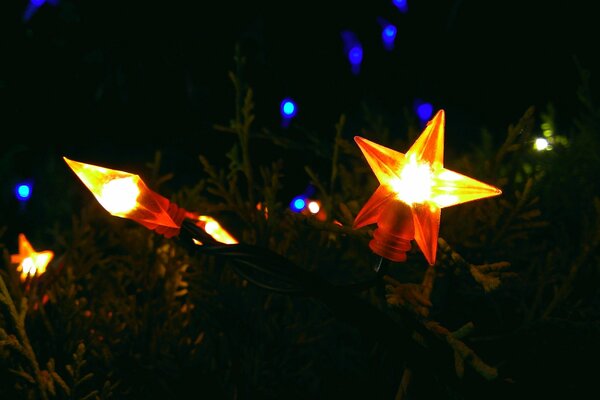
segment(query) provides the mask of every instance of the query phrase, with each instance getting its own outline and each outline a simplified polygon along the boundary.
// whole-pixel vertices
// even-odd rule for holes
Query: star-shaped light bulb
[[[63,157],[66,162],[84,184],[92,193],[100,204],[112,215],[133,220],[153,229],[159,226],[176,230],[180,227],[169,214],[169,201],[163,197],[149,189],[139,176],[130,173],[75,161]]]
[[[357,136],[355,140],[379,181],[380,185],[355,218],[354,225],[355,229],[371,224],[378,223],[369,247],[377,254],[393,261],[405,261],[407,251],[411,248],[410,241],[414,239],[430,265],[435,264],[441,212],[441,208],[501,194],[500,189],[447,169],[443,168],[445,114],[441,109],[428,123],[425,129],[408,151],[404,154]]]
[[[25,281],[28,277],[39,276],[45,272],[48,265],[54,256],[53,252],[49,250],[38,252],[35,251],[25,235],[21,233],[18,237],[18,243],[19,253],[11,255],[11,264],[17,264],[17,270],[21,273],[20,277],[21,281]]]

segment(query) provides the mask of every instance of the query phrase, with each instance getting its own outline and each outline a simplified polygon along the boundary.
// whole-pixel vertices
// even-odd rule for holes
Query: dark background
[[[24,177],[35,174],[36,160],[65,156],[78,160],[129,170],[152,159],[155,150],[163,150],[165,167],[176,174],[183,185],[199,177],[198,153],[210,153],[216,161],[231,145],[232,137],[213,131],[213,123],[226,124],[234,112],[234,91],[226,73],[233,68],[234,47],[238,42],[248,62],[243,74],[255,93],[257,128],[280,129],[279,103],[284,96],[294,97],[300,109],[293,125],[330,136],[341,112],[349,119],[345,134],[351,137],[362,129],[360,114],[363,103],[383,116],[393,135],[406,135],[403,110],[411,110],[415,100],[420,98],[446,110],[448,149],[467,146],[478,138],[482,128],[490,129],[500,141],[509,124],[515,123],[530,105],[542,110],[550,103],[556,106],[559,118],[569,119],[577,109],[577,90],[580,80],[576,62],[593,73],[598,67],[596,39],[600,37],[591,2],[504,1],[500,2],[411,0],[407,14],[400,13],[390,1],[319,1],[273,2],[257,1],[181,2],[60,1],[55,5],[45,4],[27,21],[22,20],[28,1],[3,1],[0,61],[0,154],[19,151],[15,174]],[[363,44],[365,58],[359,75],[353,75],[343,51],[341,30],[352,30]],[[394,51],[386,51],[381,43],[379,17],[399,27]]]

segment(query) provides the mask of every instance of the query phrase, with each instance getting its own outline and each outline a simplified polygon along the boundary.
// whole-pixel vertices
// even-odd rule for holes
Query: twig
[[[25,320],[27,309],[27,299],[23,296],[20,306],[20,310],[17,309],[14,303],[2,276],[0,276],[0,299],[7,307],[11,318],[15,327],[18,339],[22,348],[22,353],[31,365],[34,373],[34,377],[40,396],[43,400],[47,399],[47,396],[45,388],[45,381],[43,377],[34,351],[28,338],[25,327]]]

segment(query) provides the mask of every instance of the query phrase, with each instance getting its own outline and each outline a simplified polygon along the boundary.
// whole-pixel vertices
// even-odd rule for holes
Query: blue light
[[[360,65],[363,59],[363,49],[361,44],[356,35],[353,32],[345,30],[347,31],[342,31],[341,36],[343,41],[344,47],[344,54],[347,56],[350,63],[352,72],[356,75],[360,72]]]
[[[288,98],[282,101],[280,106],[282,117],[287,118],[291,118],[295,116],[297,111],[297,109],[296,105],[293,100],[292,100]]]
[[[43,5],[46,1],[47,0],[30,0],[30,3],[34,6],[39,7]]]
[[[392,50],[394,46],[394,42],[396,38],[397,33],[397,29],[394,25],[390,24],[386,24],[383,28],[382,33],[382,38],[384,45],[387,50]]]
[[[405,13],[408,11],[408,4],[407,0],[392,0],[392,3],[397,7],[400,12]]]
[[[303,210],[305,208],[306,204],[306,200],[302,197],[297,197],[292,200],[292,201],[290,205],[291,210],[295,212],[299,212]]]
[[[433,107],[430,103],[424,102],[417,105],[416,110],[417,115],[421,121],[427,121],[432,117],[433,113]]]
[[[25,201],[29,199],[31,195],[31,184],[21,183],[16,186],[15,190],[15,194],[18,200],[23,201]]]
[[[387,25],[383,31],[383,36],[384,40],[388,41],[392,41],[396,38],[397,29],[395,26],[390,24],[391,25]]]
[[[363,57],[363,50],[361,46],[359,45],[355,45],[349,50],[348,55],[348,57],[351,64],[355,66],[360,65],[362,61]]]

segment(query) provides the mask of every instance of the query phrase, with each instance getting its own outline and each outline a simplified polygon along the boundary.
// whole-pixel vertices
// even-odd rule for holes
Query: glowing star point
[[[127,172],[79,162],[63,157],[66,162],[84,184],[92,193],[100,204],[112,215],[133,220],[151,229],[160,226],[177,230],[181,227],[176,224],[169,214],[169,201],[148,188],[138,175],[132,174]]]
[[[25,235],[21,233],[18,237],[18,243],[19,253],[11,255],[11,264],[17,264],[17,270],[21,273],[20,277],[21,281],[25,281],[28,277],[39,276],[45,272],[48,265],[54,256],[53,252],[49,250],[38,252],[35,251]]]
[[[378,226],[369,245],[375,253],[393,261],[404,261],[410,246],[410,240],[414,239],[430,265],[435,264],[441,209],[450,206],[501,194],[500,189],[447,169],[443,168],[445,113],[441,109],[427,124],[423,132],[405,154],[395,151],[356,135],[355,140],[379,181],[380,185],[356,216],[354,223],[355,229],[377,222]]]

